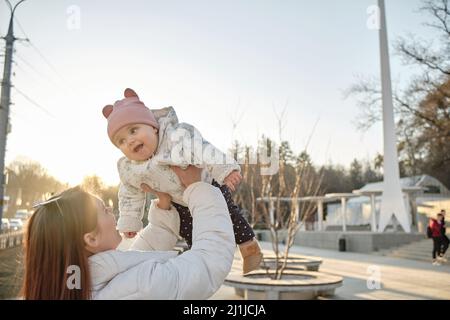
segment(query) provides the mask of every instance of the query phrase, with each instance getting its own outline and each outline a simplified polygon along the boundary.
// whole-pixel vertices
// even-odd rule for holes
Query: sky
[[[174,106],[180,121],[195,125],[205,138],[225,152],[234,140],[253,145],[262,134],[278,140],[277,116],[285,109],[285,123],[281,138],[289,141],[295,153],[301,152],[312,134],[308,149],[314,163],[349,165],[354,158],[369,159],[382,152],[382,126],[378,124],[364,132],[357,131],[355,122],[359,112],[355,98],[344,98],[343,91],[358,82],[358,75],[379,76],[378,31],[368,27],[368,10],[376,1],[359,0],[325,1],[289,0],[240,0],[218,1],[194,0],[140,1],[75,0],[71,1],[27,0],[17,8],[14,28],[16,37],[29,38],[30,42],[16,41],[12,81],[11,132],[8,136],[6,164],[21,157],[38,161],[55,177],[72,185],[80,183],[85,175],[97,174],[108,184],[119,183],[116,163],[121,154],[110,142],[106,133],[106,121],[100,112],[104,106],[122,98],[125,87],[133,88],[149,108]],[[412,33],[429,40],[436,35],[422,24],[428,19],[418,11],[421,0],[386,0],[389,42]],[[391,63],[392,79],[400,83],[408,79],[412,68],[403,65],[391,48]],[[5,2],[0,1],[0,35],[6,35],[10,12]],[[4,40],[0,47],[4,52]]]

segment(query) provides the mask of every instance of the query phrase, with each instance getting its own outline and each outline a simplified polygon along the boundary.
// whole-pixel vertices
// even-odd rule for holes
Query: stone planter
[[[289,254],[289,258],[287,260],[287,265],[285,270],[294,269],[301,269],[309,271],[318,271],[321,264],[323,260],[312,258],[305,256],[293,254]],[[262,268],[275,269],[276,259],[274,254],[264,254],[264,261],[261,266]],[[281,256],[278,261],[279,266],[283,265],[284,260]]]
[[[233,287],[243,294],[244,299],[259,300],[263,299],[276,300],[309,300],[317,298],[317,296],[323,296],[334,295],[335,289],[342,286],[342,277],[324,274],[317,272],[290,269],[284,271],[282,279],[278,280],[272,280],[269,275],[273,275],[275,271],[271,270],[266,271],[262,270],[254,271],[244,276],[237,273],[232,273],[225,279],[225,285]]]

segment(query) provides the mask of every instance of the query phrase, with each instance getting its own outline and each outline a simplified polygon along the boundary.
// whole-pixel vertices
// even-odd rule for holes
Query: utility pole
[[[10,102],[11,80],[11,76],[13,49],[14,41],[19,39],[14,37],[13,30],[13,21],[15,9],[25,0],[20,0],[13,8],[10,2],[6,0],[11,12],[8,30],[6,37],[2,37],[6,42],[4,68],[3,73],[3,77],[1,85],[0,116],[0,227],[1,225],[1,219],[3,215],[5,186],[6,181],[5,176],[5,165],[6,143],[9,126],[9,110]]]

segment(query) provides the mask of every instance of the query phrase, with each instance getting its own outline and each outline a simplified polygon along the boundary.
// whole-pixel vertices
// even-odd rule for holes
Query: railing
[[[23,241],[23,237],[24,235],[23,231],[14,231],[16,232],[11,232],[0,234],[0,250],[10,248],[21,245]]]

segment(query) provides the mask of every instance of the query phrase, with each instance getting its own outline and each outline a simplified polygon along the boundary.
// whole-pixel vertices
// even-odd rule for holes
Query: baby
[[[134,237],[143,226],[142,221],[145,202],[145,194],[143,186],[148,187],[157,192],[163,192],[171,195],[171,203],[179,213],[180,219],[180,226],[179,235],[185,239],[189,249],[192,244],[192,218],[183,197],[184,188],[175,173],[170,169],[170,165],[185,167],[191,164],[203,169],[202,174],[202,180],[211,183],[220,189],[227,203],[233,225],[236,243],[238,244],[243,260],[243,274],[259,268],[262,258],[262,253],[253,231],[248,223],[243,217],[238,206],[233,203],[230,190],[234,191],[241,181],[240,166],[232,159],[227,158],[224,154],[203,138],[196,128],[186,123],[179,123],[175,112],[172,107],[155,110],[148,109],[132,89],[126,89],[124,93],[125,98],[103,108],[103,114],[108,121],[107,132],[111,141],[125,156],[118,160],[118,169],[121,182],[118,195],[120,216],[117,223],[118,230],[124,233],[126,237]],[[204,159],[206,155],[211,155],[214,161]]]

